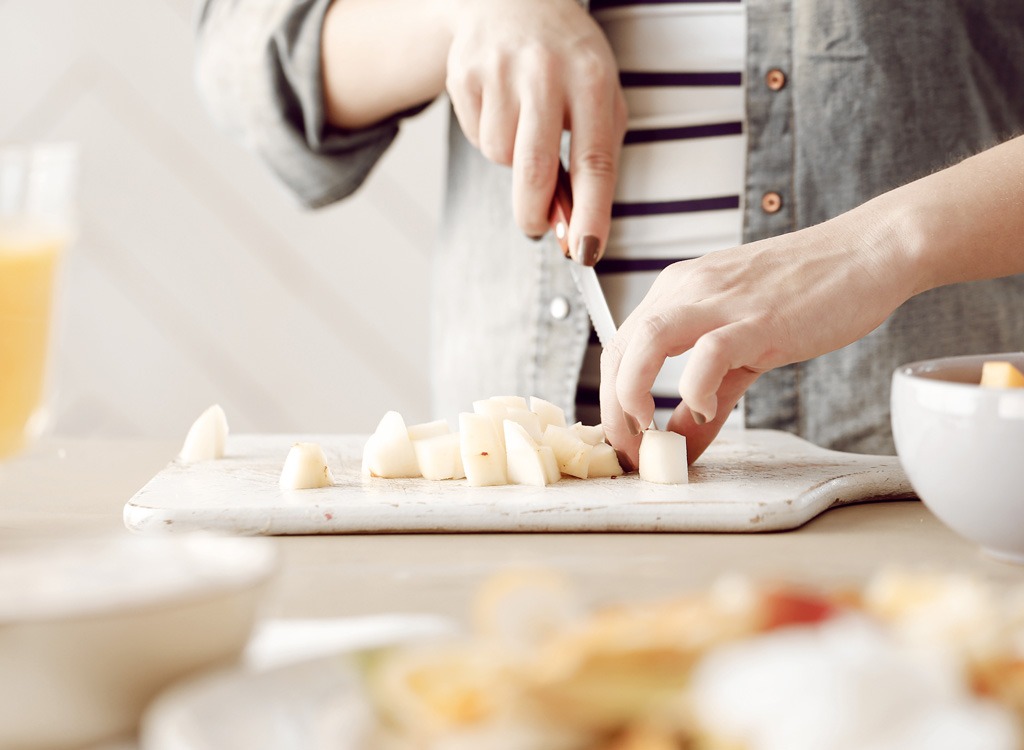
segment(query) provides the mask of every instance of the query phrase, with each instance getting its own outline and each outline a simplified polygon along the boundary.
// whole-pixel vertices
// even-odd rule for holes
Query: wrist
[[[948,248],[955,242],[956,220],[950,212],[950,206],[942,206],[934,186],[930,186],[925,178],[880,195],[857,209],[866,213],[867,225],[873,228],[872,241],[884,258],[884,263],[900,297],[899,304],[916,295],[946,284],[944,259]]]
[[[893,239],[899,265],[906,270],[909,296],[946,285],[1024,273],[1024,255],[1020,251],[1020,237],[1024,235],[1024,221],[1020,210],[1024,189],[1020,175],[1024,157],[1024,137],[1019,137],[880,196],[865,206],[876,204],[886,217],[888,232]]]

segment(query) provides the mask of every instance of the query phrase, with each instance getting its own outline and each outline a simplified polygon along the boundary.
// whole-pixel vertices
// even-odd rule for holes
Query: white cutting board
[[[691,469],[689,484],[668,486],[644,482],[635,474],[612,479],[582,480],[567,478],[543,488],[516,486],[472,488],[462,480],[436,482],[420,479],[361,478],[361,450],[367,436],[343,435],[231,435],[224,459],[188,465],[173,460],[128,502],[123,514],[127,528],[139,532],[214,531],[241,534],[419,533],[426,532],[711,532],[748,532],[793,529],[836,504],[914,497],[908,481],[895,457],[858,455],[824,450],[787,433],[765,430],[742,430],[722,434]],[[321,443],[335,478],[335,486],[315,490],[281,491],[277,482],[290,445],[300,440]]]

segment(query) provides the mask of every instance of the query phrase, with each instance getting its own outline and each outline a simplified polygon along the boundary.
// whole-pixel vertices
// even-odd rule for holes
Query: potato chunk
[[[1024,374],[1010,363],[1002,361],[990,361],[984,363],[981,376],[980,385],[987,387],[1014,388],[1024,388]]]
[[[646,430],[643,434],[639,452],[639,473],[642,480],[664,484],[681,484],[688,483],[688,469],[685,436],[669,431]]]

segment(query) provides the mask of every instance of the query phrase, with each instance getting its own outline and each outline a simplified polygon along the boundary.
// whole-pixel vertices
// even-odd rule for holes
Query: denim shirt
[[[748,24],[746,87],[748,127],[744,240],[750,242],[820,223],[883,193],[1015,135],[1024,127],[1024,2],[1002,0],[747,0]],[[572,412],[577,380],[590,328],[585,310],[551,237],[535,243],[522,236],[511,215],[511,170],[488,162],[466,141],[452,115],[448,141],[448,178],[441,233],[432,262],[433,410],[452,417],[476,399],[502,394],[539,395]],[[343,131],[325,124],[318,39],[328,0],[204,0],[199,12],[197,83],[212,117],[265,161],[306,206],[318,208],[354,192],[397,133],[404,112],[365,130]],[[764,374],[746,394],[746,425],[787,430],[828,448],[858,452],[891,453],[888,395],[891,372],[902,363],[944,355],[1000,352],[1024,349],[1024,275],[943,287],[912,298],[869,336],[838,351]],[[771,192],[781,196],[781,210],[766,212],[761,197]],[[551,302],[558,297],[570,300],[568,316],[553,316]]]

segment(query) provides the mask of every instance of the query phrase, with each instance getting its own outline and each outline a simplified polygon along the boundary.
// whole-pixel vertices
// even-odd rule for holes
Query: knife
[[[549,222],[564,255],[568,259],[570,273],[577,288],[581,295],[602,347],[609,345],[616,334],[616,326],[594,268],[572,260],[568,242],[568,232],[573,202],[570,178],[563,165],[559,162],[556,185],[549,215]]]

